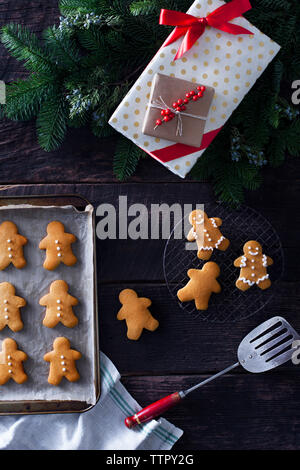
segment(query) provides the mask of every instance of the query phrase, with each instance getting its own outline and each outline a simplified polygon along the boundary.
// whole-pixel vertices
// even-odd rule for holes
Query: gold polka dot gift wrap
[[[233,112],[280,49],[278,45],[256,28],[243,17],[233,19],[232,23],[239,25],[251,31],[253,34],[240,36],[226,33],[207,26],[204,32],[194,45],[181,59],[173,61],[182,39],[160,49],[133,86],[112,116],[109,122],[114,128],[127,137],[177,175],[183,179],[206,149],[202,148],[181,146],[171,141],[142,134],[143,124],[148,107],[154,76],[159,73],[186,80],[195,84],[199,83],[215,89],[214,99],[206,121],[203,141],[208,145],[211,140],[209,136],[214,138]],[[219,0],[196,0],[187,13],[200,18],[205,16],[225,3]],[[168,155],[167,161],[161,161],[160,155]]]

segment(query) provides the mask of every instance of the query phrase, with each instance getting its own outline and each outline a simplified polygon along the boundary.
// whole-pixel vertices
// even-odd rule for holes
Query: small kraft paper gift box
[[[233,0],[227,4],[220,0],[196,0],[186,14],[162,9],[161,18],[165,16],[167,21],[161,23],[177,26],[162,46],[115,111],[109,122],[113,127],[174,173],[184,178],[220,131],[233,112],[281,48],[281,47],[243,18],[242,13],[252,8],[248,0]],[[169,85],[172,91],[165,90],[159,94],[165,104],[172,107],[172,96],[177,101],[180,97],[177,88],[177,79],[185,81],[190,84],[205,86],[206,90],[214,89],[213,100],[203,121],[187,116],[181,116],[182,129],[178,128],[178,114],[174,119],[159,126],[155,130],[157,117],[162,110],[153,108],[153,97],[156,101],[155,91],[157,83],[164,75],[170,78]],[[191,103],[184,112],[188,114],[201,113]],[[153,112],[156,118],[154,122],[148,118]],[[169,17],[174,17],[174,22],[168,21]],[[195,106],[202,105],[201,100]],[[163,133],[168,129],[168,134]]]
[[[204,132],[206,121],[214,94],[214,89],[211,87],[206,87],[202,84],[198,84],[160,74],[156,74],[154,78],[148,108],[145,117],[142,133],[157,138],[164,139],[192,146],[200,147]]]

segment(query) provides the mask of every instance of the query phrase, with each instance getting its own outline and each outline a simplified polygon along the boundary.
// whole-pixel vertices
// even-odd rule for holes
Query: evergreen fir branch
[[[83,0],[85,1],[79,0],[60,0],[59,4],[59,8],[62,14],[67,15],[72,14],[78,12],[88,13],[88,12],[97,10],[97,9],[102,7],[105,6],[107,7],[107,2],[102,0]]]
[[[123,137],[121,137],[118,141],[114,157],[113,169],[114,173],[119,180],[123,181],[129,178],[135,171],[138,163],[141,157],[142,153],[141,149],[131,141]]]
[[[69,70],[78,70],[78,63],[80,59],[80,55],[78,49],[74,40],[71,36],[66,34],[62,31],[58,29],[54,26],[49,27],[44,31],[43,36],[47,48],[53,61],[60,64],[60,66]]]
[[[147,15],[154,12],[157,8],[157,5],[151,0],[141,0],[139,1],[134,1],[130,6],[130,11],[133,16],[143,15]]]
[[[37,118],[37,132],[39,144],[44,150],[49,151],[57,149],[62,143],[66,133],[67,128],[68,110],[66,103],[62,94],[58,92],[43,103]]]
[[[158,14],[162,7],[187,12],[192,0],[167,0],[163,6],[160,0],[60,0],[59,5],[63,16],[58,27],[50,27],[44,32],[43,43],[38,41],[37,37],[24,27],[13,25],[4,26],[1,32],[1,40],[14,57],[25,62],[27,69],[33,73],[30,78],[8,85],[7,105],[1,106],[0,112],[11,119],[22,120],[38,116],[37,126],[40,144],[47,150],[58,147],[63,140],[67,126],[78,127],[88,125],[93,133],[100,138],[115,134],[114,129],[108,125],[109,118],[141,72],[149,62],[166,37],[170,29],[158,25]],[[280,52],[236,109],[219,135],[199,159],[191,172],[192,178],[199,181],[208,180],[212,182],[217,196],[225,201],[235,204],[242,200],[244,190],[258,188],[262,181],[261,167],[268,162],[272,167],[282,164],[287,154],[300,155],[300,126],[297,111],[282,95],[285,88],[282,84],[300,77],[300,0],[255,0],[253,7],[245,16],[257,27],[282,46]],[[115,173],[122,181],[134,172],[140,157],[146,156],[136,145],[122,137],[117,147],[114,168]]]
[[[7,92],[5,109],[5,113],[8,118],[14,120],[26,120],[30,119],[37,114],[43,101],[52,93],[56,87],[56,81],[51,78],[51,76],[47,78],[43,76],[32,75],[26,80],[19,80],[7,85]]]
[[[46,74],[52,74],[57,71],[56,65],[49,59],[47,55],[42,49],[39,43],[37,36],[29,31],[28,29],[22,26],[13,24],[5,25],[1,30],[1,41],[11,54],[14,57],[18,60],[24,61],[27,69],[34,72],[38,72]]]

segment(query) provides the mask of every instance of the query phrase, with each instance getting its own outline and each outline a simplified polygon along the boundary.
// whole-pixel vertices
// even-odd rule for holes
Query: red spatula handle
[[[125,424],[128,428],[132,428],[137,425],[144,423],[162,414],[166,411],[171,408],[178,403],[182,399],[179,392],[176,392],[172,394],[163,398],[139,411],[139,412],[132,416],[125,419]]]

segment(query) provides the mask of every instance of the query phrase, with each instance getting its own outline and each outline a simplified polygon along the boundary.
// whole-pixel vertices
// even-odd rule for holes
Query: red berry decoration
[[[203,94],[206,89],[206,87],[202,85],[201,87],[200,85],[196,87],[197,91],[193,90],[192,90],[185,95],[185,99],[178,99],[177,102],[173,102],[172,109],[172,110],[168,108],[161,111],[161,115],[163,116],[163,120],[159,119],[156,122],[156,126],[159,126],[163,124],[163,122],[168,122],[175,118],[176,114],[172,111],[176,110],[176,113],[182,112],[186,110],[186,104],[187,106],[191,99],[195,102],[199,100],[198,99],[203,97]]]

